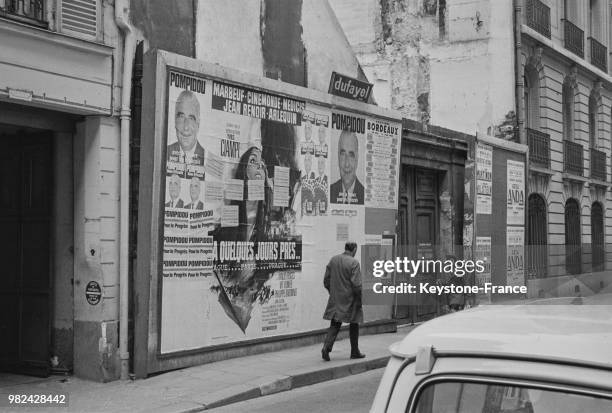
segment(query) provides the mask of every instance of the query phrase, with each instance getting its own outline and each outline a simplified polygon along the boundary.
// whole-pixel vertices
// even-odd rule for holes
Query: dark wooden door
[[[401,257],[405,256],[412,260],[421,259],[437,259],[439,218],[438,201],[438,171],[404,166],[402,174],[402,186],[403,190],[400,196],[400,209],[399,244],[398,253]],[[436,315],[438,307],[436,297],[430,294],[409,294],[409,305],[397,305],[395,311],[396,318],[409,318],[413,321],[418,321],[430,318]],[[439,274],[430,271],[420,274],[414,278],[409,277],[404,274],[398,274],[396,282],[406,282],[417,285],[422,282],[429,282],[434,285]],[[403,302],[406,303],[406,298],[402,297]]]
[[[27,374],[48,375],[49,367],[51,288],[50,259],[50,224],[52,176],[51,138],[47,135],[18,134],[0,137],[3,149],[0,153],[0,235],[0,261],[3,265],[0,286],[0,365],[3,369]]]
[[[415,233],[416,257],[419,259],[430,260],[434,260],[438,258],[438,238],[437,234],[439,225],[438,216],[438,177],[436,171],[424,169],[415,169],[415,176]],[[417,319],[425,319],[435,316],[438,310],[438,302],[435,295],[429,294],[424,294],[419,296],[419,302],[417,308]],[[419,275],[419,282],[427,282],[435,286],[437,278],[441,275],[431,268]]]

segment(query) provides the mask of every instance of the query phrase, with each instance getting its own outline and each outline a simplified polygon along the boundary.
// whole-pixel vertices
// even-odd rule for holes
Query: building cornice
[[[577,56],[560,45],[549,39],[528,26],[524,24],[521,27],[522,34],[529,37],[540,45],[544,46],[548,49],[553,51],[557,56],[566,61],[570,65],[574,64],[594,78],[598,78],[605,82],[608,85],[612,85],[612,77],[608,74],[588,62],[588,61]]]

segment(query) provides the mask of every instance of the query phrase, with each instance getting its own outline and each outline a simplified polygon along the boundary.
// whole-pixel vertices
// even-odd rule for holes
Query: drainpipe
[[[119,268],[120,288],[120,307],[119,311],[120,317],[119,347],[121,364],[121,380],[129,379],[128,321],[129,303],[128,267],[129,251],[129,169],[130,163],[129,148],[131,112],[130,107],[132,69],[135,51],[135,37],[128,20],[128,16],[130,7],[129,0],[115,0],[115,21],[124,36],[122,84],[121,97],[120,123],[120,183],[121,187],[120,198],[120,264]]]
[[[524,121],[524,116],[525,102],[523,101],[524,91],[524,86],[521,68],[521,22],[522,8],[521,4],[522,0],[513,0],[514,4],[514,28],[515,50],[515,91],[517,124],[519,135],[519,142],[522,144],[527,144]]]

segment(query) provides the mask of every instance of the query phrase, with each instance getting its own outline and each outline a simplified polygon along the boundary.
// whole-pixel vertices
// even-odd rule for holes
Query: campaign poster
[[[367,150],[366,145],[366,117],[357,114],[332,110],[331,115],[331,121],[330,174],[330,204],[364,205],[365,197],[365,155]]]
[[[508,160],[507,163],[507,225],[524,225],[525,201],[525,168],[523,162]]]
[[[492,178],[493,168],[492,170],[493,149],[491,146],[479,143],[478,142],[476,149],[476,213],[481,214],[492,214]]]
[[[396,209],[398,200],[397,195],[399,182],[398,169],[401,140],[401,123],[368,118],[366,122],[365,196],[365,207]]]
[[[480,272],[476,272],[476,282],[479,287],[484,287],[485,283],[491,283],[491,236],[484,237],[478,236],[476,237],[475,254],[475,259],[483,262],[484,271]]]
[[[167,125],[161,309],[161,353],[167,353],[298,331],[303,320],[299,316],[299,299],[308,295],[308,281],[302,277],[302,236],[299,231],[301,183],[304,166],[300,148],[305,102],[255,89],[170,70],[168,76]],[[315,126],[325,125],[325,118],[315,118]],[[316,157],[318,144],[311,154]]]
[[[525,285],[524,270],[525,269],[524,264],[524,227],[507,227],[507,277],[506,284],[510,286],[521,286]]]
[[[307,104],[302,117],[302,134],[299,146],[299,153],[301,173],[301,204],[302,216],[323,216],[329,214],[329,129],[331,113],[328,109],[311,104]]]

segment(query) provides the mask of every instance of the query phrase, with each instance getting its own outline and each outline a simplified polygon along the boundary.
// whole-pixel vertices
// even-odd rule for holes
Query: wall
[[[490,279],[485,279],[487,274],[475,276],[486,282],[490,282],[494,285],[526,285],[525,249],[526,237],[525,221],[527,212],[527,181],[526,160],[527,146],[483,135],[478,135],[477,139],[475,163],[476,178],[472,182],[478,187],[478,172],[484,170],[478,151],[480,145],[488,146],[491,150],[491,200],[490,213],[486,213],[485,209],[476,196],[474,204],[475,220],[474,228],[473,251],[475,256],[479,257],[478,242],[478,237],[490,237],[489,256],[485,255],[490,264]],[[514,163],[521,168],[523,176],[522,182],[510,181],[508,171],[511,167],[509,163]],[[508,242],[508,235],[509,231],[522,231],[522,241],[519,237],[518,247],[513,248],[512,243]],[[516,201],[511,203],[510,189],[518,191]],[[503,298],[496,294],[491,298],[495,301]],[[512,277],[509,270],[511,266],[516,278]],[[518,212],[515,220],[512,216],[514,212]]]
[[[195,12],[197,2],[193,0],[177,0],[170,2],[162,0],[132,0],[130,12],[131,22],[139,32],[138,37],[146,40],[146,49],[153,48],[158,48],[189,56],[194,56]],[[207,13],[205,3],[198,7],[203,13]],[[227,24],[227,20],[223,19],[223,24]]]
[[[119,200],[119,131],[117,118],[88,117],[78,125],[74,140],[74,275],[74,371],[77,376],[99,381],[108,381],[118,378],[118,356],[119,276],[118,272]],[[100,286],[102,295],[99,303],[92,304],[86,300],[86,286],[93,281]]]
[[[318,90],[327,92],[332,70],[354,77],[364,79],[359,68],[359,64],[327,1],[328,0],[313,0],[297,1],[289,3],[277,0],[260,0],[246,3],[234,0],[219,3],[213,0],[200,1],[197,14],[196,49],[196,58],[208,62],[216,63],[250,73],[276,78],[280,72],[280,80]],[[233,24],[226,24],[230,18]]]
[[[332,0],[331,3],[367,75],[375,85],[374,95],[380,104],[401,111],[404,117],[427,122],[466,133],[487,133],[500,137],[499,126],[507,122],[513,122],[514,101],[512,3],[492,1],[447,1],[442,28],[439,23],[440,9],[427,13],[421,0],[390,0],[361,2],[360,7],[346,0]]]
[[[54,292],[54,303],[52,333],[52,356],[57,357],[55,367],[62,369],[71,369],[73,365],[73,284],[74,270],[73,257],[74,249],[73,236],[74,232],[73,221],[73,202],[74,197],[73,186],[72,155],[73,134],[69,132],[56,132],[54,138],[54,181],[53,240],[54,256],[53,260]]]

